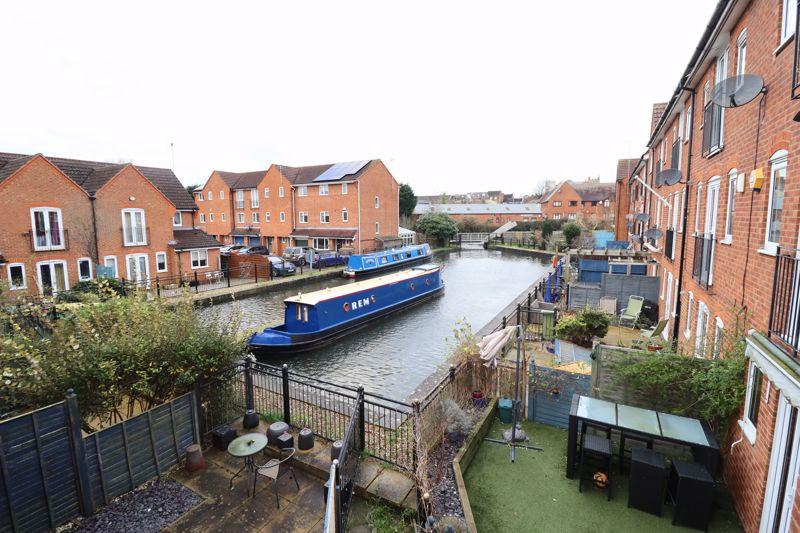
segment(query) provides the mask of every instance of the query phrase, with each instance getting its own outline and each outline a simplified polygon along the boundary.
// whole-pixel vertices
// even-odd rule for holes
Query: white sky
[[[173,2],[14,2],[3,6],[0,51],[1,78],[0,150],[107,161],[130,160],[143,165],[171,167],[170,142],[175,142],[175,171],[184,183],[203,183],[213,169],[240,171],[263,169],[271,163],[301,165],[374,158],[385,160],[399,181],[409,182],[418,194],[496,189],[519,193],[531,192],[539,180],[599,176],[605,181],[613,181],[618,157],[639,157],[648,137],[652,102],[668,101],[712,12],[716,0],[659,0],[543,2],[370,2],[181,3]]]

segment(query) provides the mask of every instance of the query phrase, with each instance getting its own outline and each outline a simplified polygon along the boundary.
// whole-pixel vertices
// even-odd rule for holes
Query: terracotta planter
[[[663,350],[664,346],[660,345],[647,345],[647,350],[653,352],[655,352]]]

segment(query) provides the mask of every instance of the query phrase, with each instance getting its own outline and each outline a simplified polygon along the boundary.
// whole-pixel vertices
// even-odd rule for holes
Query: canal
[[[444,265],[445,292],[443,296],[421,306],[401,312],[329,346],[307,354],[267,361],[271,364],[287,363],[294,370],[339,383],[354,385],[363,384],[366,390],[401,399],[405,398],[446,360],[453,332],[459,320],[465,320],[476,332],[547,270],[548,264],[536,258],[510,252],[465,249],[435,254],[434,262]],[[227,320],[238,317],[241,329],[251,331],[283,321],[283,300],[297,293],[298,288],[266,293],[237,301],[217,304],[203,309],[203,314]],[[309,284],[303,287],[303,293],[348,282],[343,279]]]

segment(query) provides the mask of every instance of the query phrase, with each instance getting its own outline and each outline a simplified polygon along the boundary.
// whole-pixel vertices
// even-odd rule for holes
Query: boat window
[[[382,256],[384,257],[381,257],[381,264],[386,264],[388,261],[386,256]]]
[[[297,304],[296,307],[296,320],[299,321],[301,320],[301,305]]]
[[[302,308],[303,314],[303,322],[307,322],[309,321],[308,310],[308,306],[303,306],[303,310]]]
[[[406,258],[410,258],[412,255],[413,254],[409,251],[407,251],[406,254]]]

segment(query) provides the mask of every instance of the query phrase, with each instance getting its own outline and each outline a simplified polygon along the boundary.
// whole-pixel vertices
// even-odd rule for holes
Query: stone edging
[[[467,440],[458,452],[452,462],[455,480],[461,502],[467,529],[471,533],[477,533],[477,529],[472,512],[470,503],[463,477],[464,473],[468,468],[484,438],[488,433],[497,410],[498,400],[493,399],[478,422],[470,433]]]

